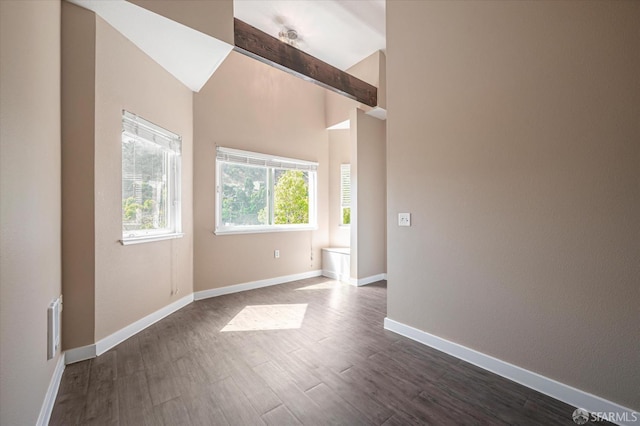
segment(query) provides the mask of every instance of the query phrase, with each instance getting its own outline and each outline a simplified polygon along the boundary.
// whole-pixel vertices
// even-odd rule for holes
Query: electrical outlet
[[[274,258],[279,258],[280,256],[280,251],[278,250],[274,250]]]
[[[411,217],[410,213],[399,213],[398,216],[398,226],[404,226],[408,227],[411,226]]]
[[[59,350],[61,341],[60,339],[61,335],[61,296],[51,302],[47,310],[47,358],[48,360],[53,358]]]

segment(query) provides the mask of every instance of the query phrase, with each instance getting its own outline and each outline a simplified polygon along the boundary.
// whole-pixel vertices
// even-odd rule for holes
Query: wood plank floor
[[[383,329],[383,322],[386,312],[386,283],[382,282],[358,288],[323,278],[314,278],[195,302],[150,327],[97,358],[66,366],[50,423],[54,425],[330,425],[470,425],[475,424],[574,425],[571,416],[574,408],[464,362]],[[220,331],[235,318],[233,328],[260,328],[263,323],[280,330]],[[275,305],[255,310],[246,306]],[[269,318],[266,323],[259,321],[260,314]],[[235,317],[244,309],[243,318]],[[286,305],[296,305],[292,311]]]

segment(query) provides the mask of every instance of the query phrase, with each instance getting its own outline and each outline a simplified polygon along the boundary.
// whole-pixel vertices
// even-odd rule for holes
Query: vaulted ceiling
[[[299,43],[297,48],[341,70],[345,70],[378,50],[384,50],[386,46],[385,27],[385,0],[234,0],[234,17],[277,38],[280,31],[293,29],[297,32]],[[119,31],[193,91],[199,91],[231,50],[233,46],[124,0],[68,0],[93,11]]]
[[[315,57],[341,70],[345,70],[378,50],[384,50],[386,46],[385,11],[385,0],[234,0],[234,16],[239,19],[275,37],[285,28],[296,30],[300,41],[297,47]]]

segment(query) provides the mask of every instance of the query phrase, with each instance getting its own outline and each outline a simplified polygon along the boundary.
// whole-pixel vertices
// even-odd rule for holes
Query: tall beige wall
[[[245,56],[232,52],[201,91],[194,96],[194,278],[196,291],[317,270],[321,269],[321,248],[328,245],[328,139],[324,118],[323,89]],[[216,145],[318,162],[318,230],[215,236],[215,196],[216,192],[215,163]],[[274,259],[274,249],[280,250],[280,259]]]
[[[193,256],[192,139],[193,125],[192,92],[103,20],[98,18],[96,23],[95,132],[95,255],[95,338],[98,340],[193,292]],[[122,113],[123,109],[134,113],[162,127],[182,136],[181,185],[181,208],[183,238],[123,246],[118,242],[122,234],[122,209],[121,153]]]
[[[341,199],[341,164],[350,164],[350,129],[343,129],[341,130],[328,130],[329,156],[329,201],[327,206],[329,221],[329,245],[332,247],[350,247],[350,226],[341,225],[342,220]]]
[[[61,294],[61,227],[60,90],[60,3],[52,1],[0,1],[0,294],[0,425],[35,425],[59,356],[47,362],[47,308],[50,302]]]
[[[90,11],[63,1],[62,6],[62,96],[62,278],[62,286],[64,297],[64,313],[62,317],[62,345],[65,350],[94,343],[95,319],[95,181],[94,177],[95,153],[94,141],[95,128],[95,15]]]
[[[386,55],[383,51],[378,51],[377,54],[378,78],[378,82],[377,86],[378,90],[378,101],[377,106],[383,109],[387,110],[387,95],[386,72]]]
[[[366,115],[361,109],[351,111],[351,126],[350,130],[351,184],[352,205],[351,215],[351,278],[358,279],[365,279],[386,272],[386,122]]]
[[[63,109],[66,113],[63,122],[64,139],[63,156],[70,167],[64,169],[63,191],[66,195],[63,215],[66,222],[80,211],[91,212],[91,219],[64,229],[65,241],[73,241],[75,251],[64,251],[64,265],[82,264],[84,274],[64,277],[65,297],[64,331],[69,337],[64,341],[66,349],[94,343],[188,294],[193,292],[192,197],[192,133],[193,129],[192,92],[95,14],[71,4],[63,3],[63,20],[66,34],[63,40],[64,76]],[[123,108],[182,136],[182,218],[183,238],[123,246],[119,242],[122,234],[121,209],[121,119]]]
[[[640,409],[639,333],[640,315],[640,87],[637,81],[640,74],[640,2],[434,2],[393,1],[387,3],[388,165],[388,317],[636,410]],[[396,225],[398,212],[412,212],[412,227],[399,229]]]

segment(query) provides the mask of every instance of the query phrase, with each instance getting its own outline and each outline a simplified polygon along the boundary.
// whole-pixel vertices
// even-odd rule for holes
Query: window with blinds
[[[134,114],[123,110],[122,122],[122,244],[128,244],[170,238],[181,237],[180,197],[181,137]]]
[[[340,173],[341,171],[340,182],[341,194],[340,198],[341,216],[341,225],[350,225],[351,221],[351,187],[350,164],[341,164]]]
[[[316,205],[317,183],[317,163],[234,149],[218,147],[216,154],[216,234],[283,231],[313,229],[317,228],[317,209]]]

